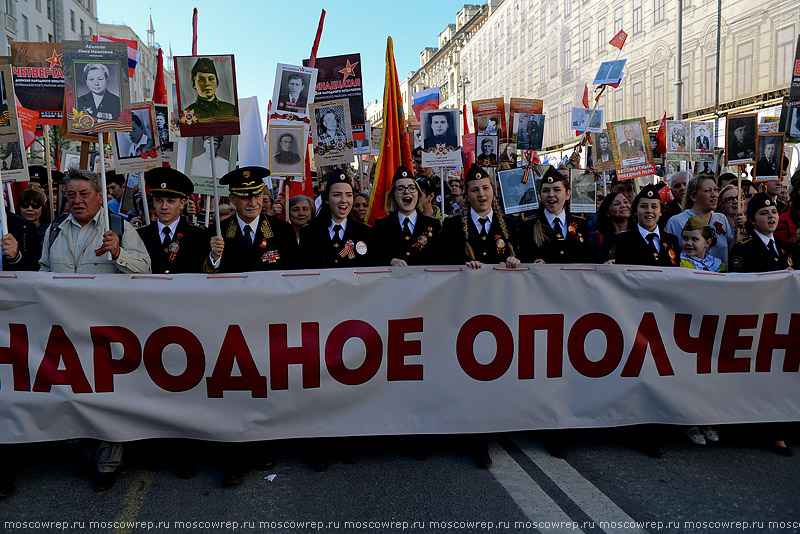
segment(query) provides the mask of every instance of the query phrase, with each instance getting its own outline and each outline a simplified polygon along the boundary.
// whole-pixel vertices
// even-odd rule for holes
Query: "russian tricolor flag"
[[[439,109],[440,91],[438,87],[433,87],[413,94],[412,99],[412,108],[418,120],[420,119],[420,114],[422,110],[435,109]]]
[[[127,47],[128,56],[129,78],[133,78],[135,67],[137,66],[140,54],[138,47],[138,41],[94,35],[93,37],[93,41],[100,42],[115,42],[126,43]]]

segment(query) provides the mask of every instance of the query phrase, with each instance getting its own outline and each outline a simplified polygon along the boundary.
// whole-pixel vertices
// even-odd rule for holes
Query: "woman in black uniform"
[[[426,265],[436,263],[437,246],[441,225],[439,220],[422,214],[422,203],[420,191],[414,179],[412,170],[400,165],[393,177],[391,192],[387,201],[387,211],[389,215],[376,220],[374,226],[375,240],[378,246],[378,262],[382,265],[400,266],[415,265]]]
[[[679,240],[676,236],[668,232],[659,230],[658,223],[662,208],[662,201],[656,187],[651,185],[644,188],[635,198],[632,205],[633,217],[637,224],[634,228],[617,235],[615,260],[616,264],[642,265],[667,267],[680,265],[680,257],[681,249]]]
[[[507,268],[516,268],[520,263],[511,244],[513,237],[496,202],[492,180],[487,172],[477,165],[473,164],[468,171],[465,180],[465,192],[466,200],[459,214],[452,215],[443,222],[440,238],[440,264],[465,264],[471,268],[481,268],[483,264],[503,263]]]
[[[581,263],[590,262],[590,253],[588,245],[589,230],[586,220],[582,217],[577,217],[570,214],[567,204],[571,196],[569,176],[551,166],[545,174],[540,184],[540,206],[534,215],[522,222],[520,233],[520,257],[523,262],[530,263]]]

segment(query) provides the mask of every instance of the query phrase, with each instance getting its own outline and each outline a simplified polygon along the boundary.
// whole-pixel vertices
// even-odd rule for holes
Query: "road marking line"
[[[562,523],[566,526],[562,528],[547,528],[543,525],[535,528],[541,532],[554,534],[582,532],[581,530],[565,525],[574,525],[575,523],[503,448],[493,441],[489,449],[494,463],[490,470],[493,475],[503,486],[522,511],[532,522],[557,524]]]
[[[553,457],[547,453],[543,446],[529,435],[514,435],[509,437],[536,465],[544,474],[548,477],[587,515],[592,519],[599,529],[602,522],[620,525],[625,524],[637,523],[606,495],[584,477],[566,461]],[[614,534],[647,534],[646,530],[639,528],[613,528]]]
[[[123,502],[124,507],[121,513],[116,520],[117,523],[126,524],[133,524],[136,520],[139,514],[148,490],[153,480],[153,473],[147,470],[143,470],[134,481]],[[133,528],[124,527],[111,530],[112,534],[130,534]]]

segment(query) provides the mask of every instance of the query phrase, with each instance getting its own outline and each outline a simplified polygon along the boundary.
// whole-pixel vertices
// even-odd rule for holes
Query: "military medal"
[[[364,256],[367,252],[367,246],[365,242],[361,241],[360,241],[355,245],[355,249],[358,254]]]
[[[262,248],[266,248],[267,246],[267,240],[265,239],[264,238],[260,244],[261,249]]]
[[[179,249],[179,247],[178,243],[174,242],[172,242],[168,247],[168,251],[172,253],[177,253]]]
[[[168,259],[168,263],[174,262],[180,247],[180,241],[183,236],[182,233],[177,233],[174,241],[169,244],[168,249],[169,254]]]

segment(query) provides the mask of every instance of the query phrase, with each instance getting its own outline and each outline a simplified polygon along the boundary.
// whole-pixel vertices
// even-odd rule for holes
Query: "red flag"
[[[197,8],[193,8],[192,27],[192,55],[195,56],[197,55],[197,30],[198,12]]]
[[[462,111],[464,134],[465,136],[469,134],[469,127],[467,117],[467,107],[465,103],[463,106],[463,113]],[[472,164],[473,154],[472,152],[466,152],[464,156],[465,160],[464,169],[468,169]]]
[[[391,180],[398,167],[403,164],[411,169],[412,163],[411,153],[403,105],[393,52],[393,44],[392,37],[387,37],[386,72],[383,102],[383,122],[381,146],[376,167],[376,171],[366,218],[366,222],[371,225],[379,218],[386,215],[385,207],[387,198],[391,188]]]
[[[311,53],[309,60],[309,67],[314,68],[316,59],[317,52],[323,28],[324,20],[326,12],[323,8],[322,10],[321,15],[318,25],[318,27]]]
[[[157,104],[162,104],[166,105],[168,102],[164,76],[163,53],[160,47],[158,53],[158,59],[156,76],[153,95],[153,102]]]
[[[666,153],[666,118],[667,116],[665,111],[656,136],[658,144],[655,150],[656,153]]]
[[[583,92],[582,102],[583,106],[588,109],[589,107],[589,95],[588,86],[589,85],[585,84],[584,93]]]
[[[618,48],[621,51],[628,35],[624,30],[620,30],[612,39],[609,43],[611,45]]]
[[[22,129],[24,147],[27,149],[32,145],[35,139],[36,123],[39,116],[39,112],[30,110],[21,105],[16,95],[15,96],[16,108],[18,119],[19,117]]]

